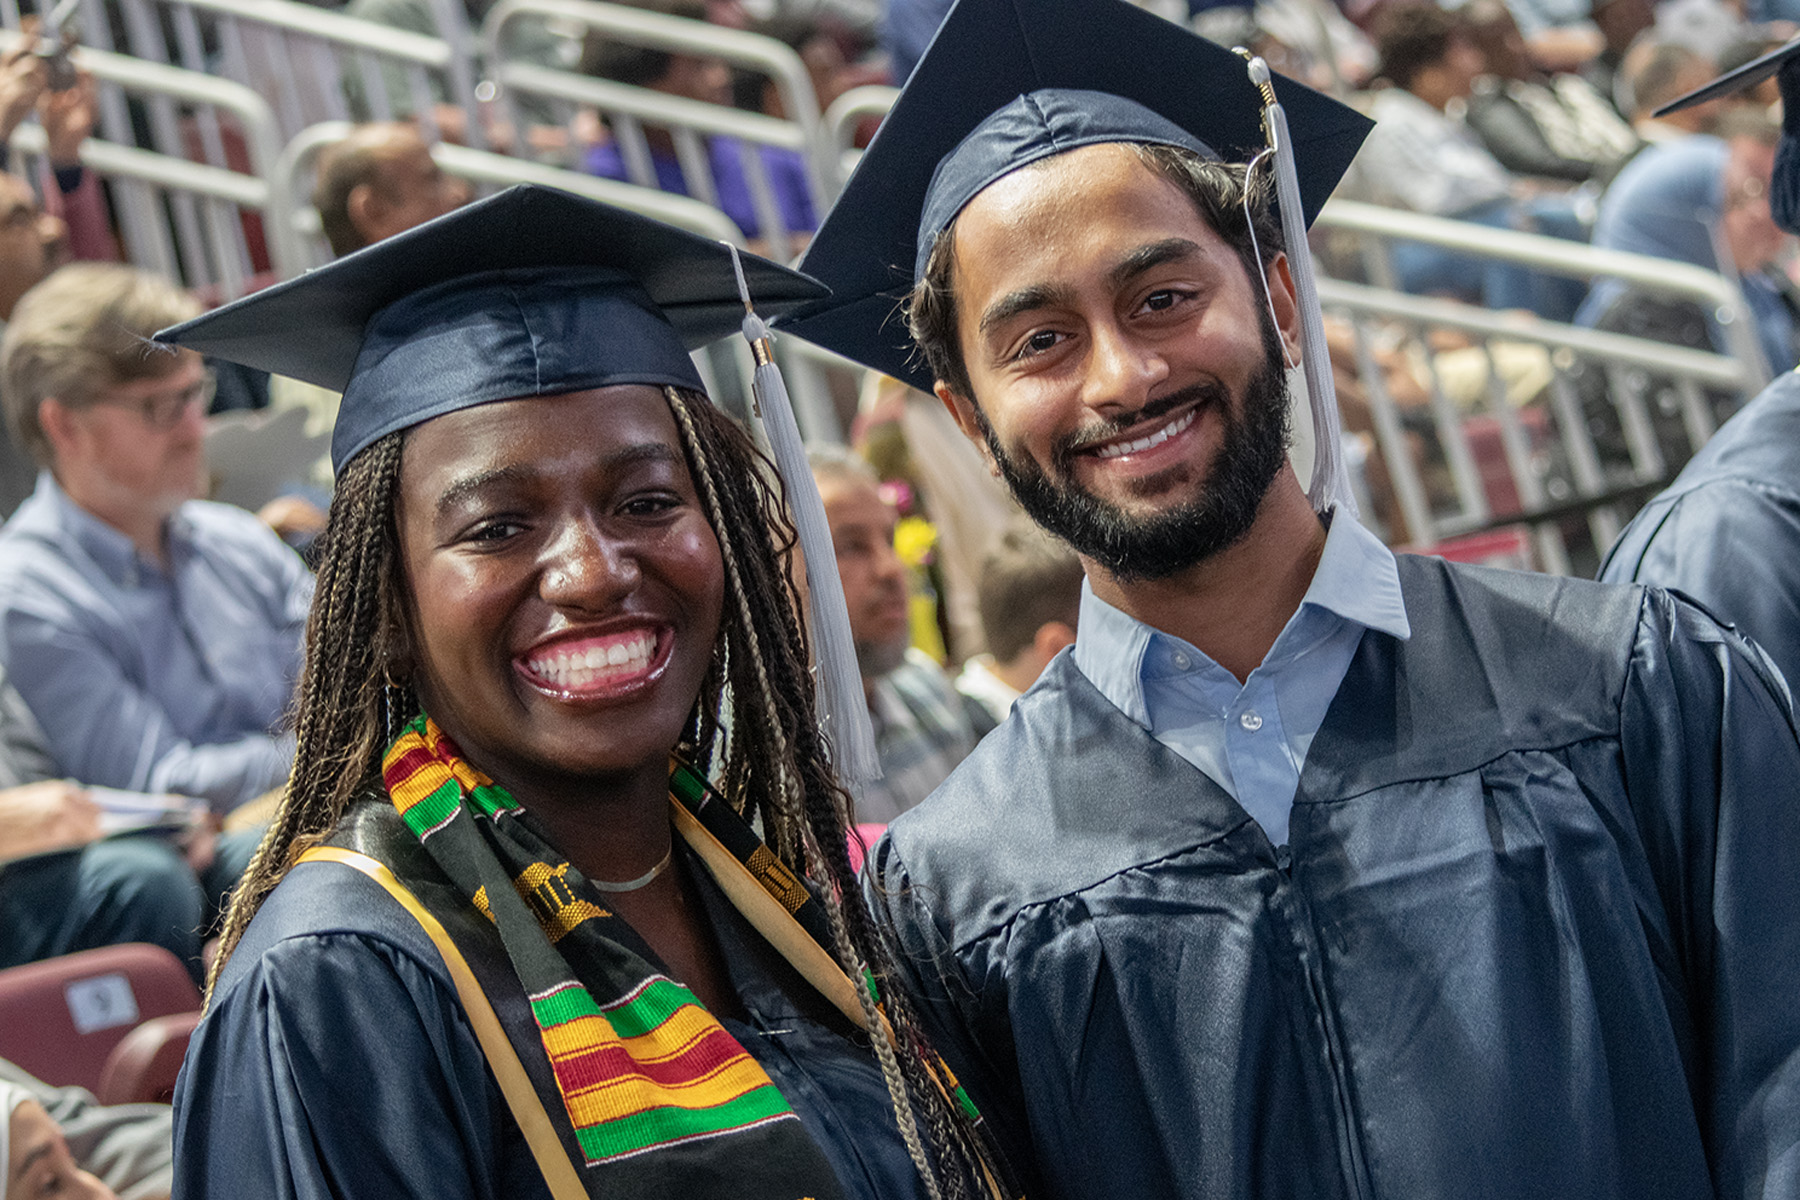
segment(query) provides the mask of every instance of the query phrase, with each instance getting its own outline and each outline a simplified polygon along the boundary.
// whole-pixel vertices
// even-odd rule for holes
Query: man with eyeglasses
[[[20,300],[0,345],[0,390],[10,431],[44,466],[35,491],[0,532],[0,666],[42,727],[49,752],[63,773],[85,784],[201,797],[220,814],[278,785],[287,775],[293,737],[279,730],[299,670],[300,644],[313,582],[299,558],[248,512],[195,499],[204,489],[203,438],[212,382],[198,355],[150,347],[149,334],[200,311],[192,298],[155,276],[114,264],[75,264],[58,271]]]

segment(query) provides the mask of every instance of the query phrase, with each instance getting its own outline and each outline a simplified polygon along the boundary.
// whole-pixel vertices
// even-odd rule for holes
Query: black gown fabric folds
[[[1800,1196],[1800,753],[1781,682],[1759,649],[1667,593],[1473,569],[1402,555],[1399,566],[1412,639],[1366,633],[1304,765],[1287,847],[1275,848],[1236,802],[1102,698],[1065,654],[932,800],[898,820],[875,852],[869,894],[894,922],[931,1032],[1030,1178],[1033,1199],[1125,1196],[1395,1200]]]
[[[380,885],[348,865],[321,861],[295,866],[260,910],[224,971],[208,1015],[195,1034],[175,1097],[176,1200],[548,1200],[549,1190],[494,1080],[439,953],[421,928]],[[824,1153],[849,1200],[923,1200],[923,1187],[900,1140],[882,1074],[863,1041],[734,910],[685,847],[677,853],[699,890],[746,1017],[720,1023],[762,1065]],[[396,870],[417,895],[451,888],[383,799],[354,809],[333,842],[372,854]],[[503,1015],[526,1000],[496,935],[467,904],[445,921],[496,1009]],[[546,1104],[561,1104],[541,1045],[513,1043]],[[670,1175],[659,1190],[633,1200],[685,1200],[694,1182]]]
[[[1610,582],[1640,582],[1681,591],[1737,626],[1766,649],[1792,687],[1800,676],[1800,372],[1784,373],[1716,433],[1670,485],[1639,512],[1609,553],[1600,577]]]

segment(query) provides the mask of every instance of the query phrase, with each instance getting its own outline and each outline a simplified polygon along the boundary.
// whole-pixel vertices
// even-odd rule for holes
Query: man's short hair
[[[1728,109],[1720,116],[1712,131],[1713,136],[1725,141],[1747,140],[1766,147],[1779,146],[1782,131],[1780,122],[1766,110],[1753,106],[1739,105]]]
[[[51,448],[38,419],[39,403],[52,397],[71,409],[89,406],[120,385],[173,373],[181,361],[177,353],[148,341],[154,332],[198,315],[203,307],[188,293],[159,276],[117,263],[77,263],[62,267],[26,293],[17,306],[0,343],[0,401],[11,431],[41,465],[51,463]]]
[[[838,445],[821,444],[807,448],[807,459],[815,480],[821,484],[831,481],[849,481],[865,483],[873,487],[880,486],[880,477],[867,461],[850,449]]]
[[[1272,169],[1266,164],[1250,179],[1244,165],[1209,160],[1186,148],[1160,144],[1120,142],[1136,154],[1148,169],[1184,191],[1203,220],[1234,250],[1257,292],[1258,267],[1267,265],[1285,248],[1281,227],[1270,206],[1273,187]],[[975,400],[960,349],[953,284],[955,229],[954,221],[937,238],[905,307],[910,331],[932,374],[958,394]]]
[[[1704,56],[1686,46],[1658,39],[1653,35],[1646,35],[1647,39],[1634,44],[1623,59],[1615,86],[1620,106],[1628,118],[1647,117],[1659,107],[1683,94],[1692,67],[1696,64],[1711,65]]]
[[[1040,628],[1051,622],[1062,622],[1072,629],[1077,625],[1083,569],[1071,548],[1024,521],[1011,523],[983,562],[978,587],[979,614],[990,653],[1001,664],[1010,663],[1032,644]]]
[[[665,77],[675,56],[672,52],[624,43],[607,38],[598,31],[589,31],[583,46],[581,69],[586,74],[636,87],[650,87]],[[632,0],[632,6],[686,19],[704,22],[709,18],[704,0]]]
[[[1465,34],[1458,18],[1432,3],[1418,3],[1406,0],[1384,9],[1376,27],[1376,46],[1382,75],[1400,88],[1408,88],[1421,72],[1445,60],[1455,39]]]
[[[312,202],[319,214],[322,230],[335,255],[341,257],[365,246],[367,242],[352,221],[349,212],[350,195],[357,187],[367,185],[382,189],[386,183],[383,174],[389,160],[385,152],[398,131],[411,130],[410,126],[395,121],[360,124],[341,140],[325,148],[319,157]]]

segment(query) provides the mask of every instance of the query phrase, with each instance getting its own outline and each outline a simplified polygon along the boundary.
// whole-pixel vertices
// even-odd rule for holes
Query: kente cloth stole
[[[636,931],[602,905],[605,899],[543,837],[540,826],[509,794],[466,760],[430,718],[421,715],[408,724],[383,758],[384,783],[403,821],[462,894],[493,922],[527,998],[584,1161],[583,1179],[592,1194],[638,1194],[645,1179],[729,1182],[731,1196],[796,1198],[837,1196],[841,1190],[823,1154],[765,1071],[685,987],[662,974]],[[711,1194],[705,1187],[675,1187],[670,1192],[695,1197]],[[737,1164],[727,1179],[719,1168],[726,1162]]]

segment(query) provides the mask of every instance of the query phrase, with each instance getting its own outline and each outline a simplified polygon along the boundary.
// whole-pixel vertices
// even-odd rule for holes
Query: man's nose
[[[583,518],[565,521],[545,550],[539,595],[558,607],[587,611],[600,611],[629,594],[639,583],[640,571],[637,557],[626,545],[609,536],[591,520]]]
[[[1112,322],[1094,326],[1090,333],[1091,347],[1083,379],[1082,399],[1085,406],[1097,412],[1119,411],[1134,412],[1147,402],[1151,390],[1169,377],[1169,366],[1161,350],[1131,337],[1127,331]]]

